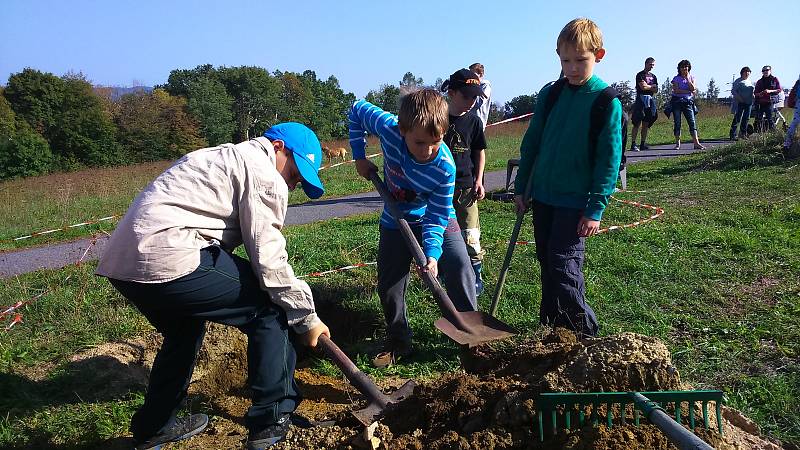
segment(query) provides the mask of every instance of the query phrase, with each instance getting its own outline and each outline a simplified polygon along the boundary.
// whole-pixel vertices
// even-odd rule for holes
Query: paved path
[[[65,267],[76,262],[83,254],[92,239],[83,239],[75,241],[43,247],[0,253],[0,278],[5,278],[47,268],[54,269]],[[376,191],[288,206],[286,225],[296,225],[316,222],[338,217],[344,217],[381,210],[383,203]],[[629,164],[653,159],[678,156],[695,153],[690,144],[684,144],[682,149],[674,150],[671,146],[654,146],[645,151],[627,153]],[[485,184],[488,191],[505,187],[506,171],[502,170],[485,174]],[[105,249],[107,237],[103,236],[91,248],[85,259],[87,261],[98,259]],[[707,148],[727,144],[727,141],[703,141]]]

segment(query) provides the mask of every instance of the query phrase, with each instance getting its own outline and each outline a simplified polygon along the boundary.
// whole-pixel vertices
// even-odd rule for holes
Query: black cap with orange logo
[[[486,97],[480,84],[480,80],[477,74],[467,69],[460,69],[452,74],[442,85],[441,90],[445,91],[452,89],[461,91],[465,94]]]

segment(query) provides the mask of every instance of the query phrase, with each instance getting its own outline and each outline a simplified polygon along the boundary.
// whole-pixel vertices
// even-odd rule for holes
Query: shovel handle
[[[332,340],[325,335],[320,335],[318,339],[318,345],[323,351],[345,375],[349,381],[355,388],[369,399],[370,403],[377,404],[382,410],[389,402],[389,397],[382,393],[380,390],[368,376],[358,369],[356,365],[346,355]]]
[[[424,268],[427,264],[427,260],[421,247],[417,241],[407,221],[404,219],[396,201],[376,172],[373,172],[370,176],[370,180],[373,184],[387,206],[391,215],[399,225],[401,233],[409,248],[417,265]],[[451,300],[436,278],[429,271],[421,271],[421,278],[428,288],[433,292],[440,309],[445,318],[462,331],[470,333],[473,330],[464,321]]]
[[[517,214],[516,221],[510,238],[509,243],[502,267],[499,276],[494,296],[491,304],[490,315],[495,316],[506,279],[516,244],[521,228],[522,223],[525,216],[524,212]]]
[[[504,261],[502,266],[490,311],[490,315],[495,316],[496,312],[510,265],[513,254],[520,231],[521,227],[526,211],[517,213],[515,225],[512,231]],[[530,200],[530,196],[532,191],[533,177],[534,172],[532,167],[531,169],[523,196],[523,201],[526,206]]]

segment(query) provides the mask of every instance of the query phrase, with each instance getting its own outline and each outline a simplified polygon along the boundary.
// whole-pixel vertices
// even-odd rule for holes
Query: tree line
[[[343,92],[335,76],[322,80],[309,70],[299,73],[276,71],[271,73],[260,67],[217,67],[202,65],[191,70],[172,70],[166,83],[148,92],[143,90],[114,99],[113,88],[93,86],[82,73],[68,73],[61,77],[29,68],[10,76],[7,84],[0,92],[0,179],[30,176],[85,167],[119,165],[175,158],[196,149],[228,142],[238,142],[258,136],[271,126],[279,122],[294,121],[308,125],[324,140],[347,137],[346,111],[355,99],[355,94]]]
[[[30,176],[85,167],[119,165],[175,158],[196,149],[228,142],[239,142],[258,136],[274,124],[287,121],[304,123],[314,130],[322,140],[347,138],[346,112],[356,97],[342,90],[335,75],[322,80],[311,70],[298,73],[277,70],[273,72],[255,66],[217,67],[207,64],[190,69],[172,69],[166,83],[149,91],[140,91],[115,98],[113,88],[93,86],[82,73],[67,73],[61,77],[29,68],[10,76],[5,87],[0,87],[0,179]],[[440,88],[443,80],[439,78],[431,86],[408,71],[396,85],[384,84],[366,95],[366,100],[396,114],[402,90],[418,87]],[[514,97],[503,105],[491,103],[489,122],[533,112],[539,93]],[[621,92],[626,109],[632,104],[635,93],[629,81],[612,84]],[[671,88],[666,80],[658,95],[661,102],[668,98]],[[711,80],[707,96],[716,98],[718,90]]]

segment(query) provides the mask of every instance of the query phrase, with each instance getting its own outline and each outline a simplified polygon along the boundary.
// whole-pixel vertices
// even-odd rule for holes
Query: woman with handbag
[[[690,75],[691,67],[691,63],[687,60],[681,60],[677,65],[678,75],[671,80],[672,88],[671,106],[674,122],[674,135],[676,140],[675,149],[680,149],[681,123],[681,112],[685,118],[694,143],[694,149],[703,149],[705,148],[699,141],[695,117],[697,110],[694,100],[694,95],[697,90],[694,77]]]

